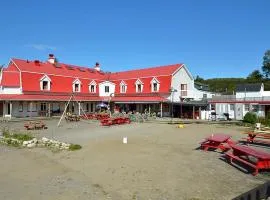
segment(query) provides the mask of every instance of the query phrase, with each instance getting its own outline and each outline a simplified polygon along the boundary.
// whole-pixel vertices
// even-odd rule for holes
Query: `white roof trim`
[[[157,82],[155,83],[160,83],[156,77],[153,77],[153,78],[150,83]]]
[[[122,80],[120,83],[120,85],[127,85],[125,81]]]
[[[48,75],[44,74],[40,79],[40,81],[45,80],[43,79],[48,79],[50,82],[51,80]]]
[[[107,83],[115,85],[116,84],[110,81],[105,81],[98,84],[103,84]]]
[[[96,80],[92,80],[89,84],[90,85],[96,85],[98,84],[94,81]]]
[[[73,84],[79,83],[80,85],[81,83],[81,82],[77,77],[73,82]]]
[[[135,83],[135,85],[138,84],[145,84],[138,78]]]

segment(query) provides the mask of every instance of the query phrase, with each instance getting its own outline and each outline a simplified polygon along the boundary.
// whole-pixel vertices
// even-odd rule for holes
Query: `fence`
[[[260,200],[264,199],[267,200],[270,196],[270,181],[267,182],[245,193],[240,195],[232,200]]]

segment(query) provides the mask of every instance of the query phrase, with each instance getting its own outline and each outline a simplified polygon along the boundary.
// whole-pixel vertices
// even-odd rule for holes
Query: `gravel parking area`
[[[117,200],[138,199],[166,200],[183,199],[230,199],[268,180],[270,176],[260,174],[256,177],[243,172],[220,159],[221,154],[217,152],[205,152],[196,149],[202,139],[214,133],[223,133],[232,135],[235,140],[242,137],[243,127],[206,124],[188,124],[183,128],[178,128],[174,125],[151,123],[123,125],[108,127],[102,127],[96,122],[85,121],[70,123],[63,122],[59,128],[56,127],[57,119],[44,121],[48,126],[47,130],[30,131],[34,136],[53,138],[61,141],[79,144],[83,146],[81,150],[72,152],[66,151],[55,153],[43,148],[22,149],[0,146],[0,156],[1,164],[0,177],[0,191],[1,199],[113,199]],[[11,122],[0,125],[23,131],[23,122]],[[124,136],[128,137],[128,144],[123,144],[122,140]]]

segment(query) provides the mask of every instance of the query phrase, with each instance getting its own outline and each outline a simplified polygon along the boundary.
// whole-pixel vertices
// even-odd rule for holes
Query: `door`
[[[3,102],[0,102],[0,116],[4,115],[3,114]]]

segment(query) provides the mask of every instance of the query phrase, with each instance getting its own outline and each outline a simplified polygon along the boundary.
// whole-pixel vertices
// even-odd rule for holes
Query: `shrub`
[[[254,124],[257,122],[257,115],[256,114],[252,112],[248,112],[244,117],[243,122],[247,123]]]
[[[73,151],[78,150],[82,148],[82,146],[78,144],[70,144],[69,149],[69,150]]]

